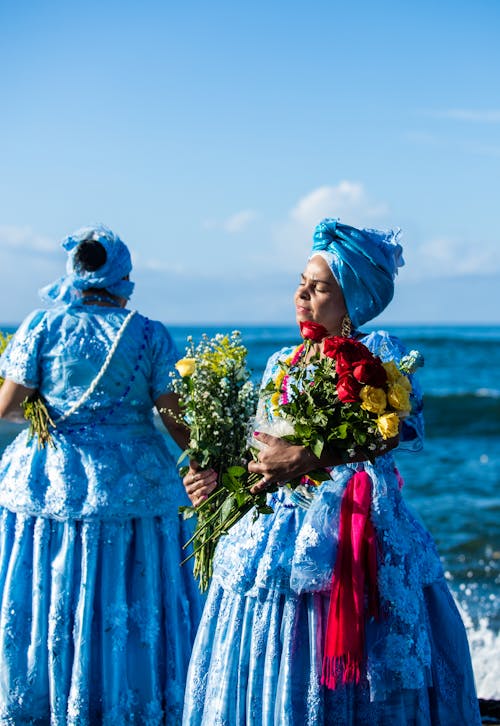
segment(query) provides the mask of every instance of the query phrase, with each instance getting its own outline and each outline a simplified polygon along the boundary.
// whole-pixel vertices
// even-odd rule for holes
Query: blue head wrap
[[[128,299],[132,294],[135,284],[129,280],[123,279],[131,272],[132,264],[129,250],[122,240],[103,224],[80,229],[63,240],[61,246],[69,253],[66,268],[67,274],[40,290],[40,297],[46,302],[62,302],[69,303],[79,297],[82,291],[91,288],[106,289],[110,294]],[[76,264],[75,257],[76,250],[81,243],[88,240],[97,240],[104,248],[107,256],[105,264],[93,272],[82,269]]]
[[[404,265],[401,245],[396,241],[400,231],[390,231],[386,232],[370,229],[359,229],[339,223],[336,219],[326,218],[316,226],[313,237],[313,245],[311,257],[318,254],[325,259],[342,290],[349,316],[355,328],[372,319],[382,312],[392,299],[394,291],[394,280],[398,267]]]

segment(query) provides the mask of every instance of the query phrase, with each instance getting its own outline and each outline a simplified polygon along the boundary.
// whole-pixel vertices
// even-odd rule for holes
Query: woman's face
[[[296,320],[298,324],[303,321],[314,321],[324,326],[331,335],[336,335],[340,334],[343,317],[347,312],[342,292],[327,263],[321,256],[315,255],[307,264],[295,294],[294,300],[296,309]]]

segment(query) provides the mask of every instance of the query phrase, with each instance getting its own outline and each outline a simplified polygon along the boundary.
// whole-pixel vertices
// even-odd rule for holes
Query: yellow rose
[[[408,413],[411,409],[408,390],[398,383],[394,383],[389,386],[387,397],[390,406],[398,411],[404,412]]]
[[[378,417],[377,422],[377,426],[379,431],[384,439],[389,439],[394,437],[398,435],[399,429],[399,418],[397,414],[393,412],[394,413],[388,413]]]
[[[360,394],[360,398],[362,401],[362,408],[373,413],[380,414],[385,411],[387,404],[386,393],[380,388],[366,385],[361,388]]]
[[[193,358],[183,358],[178,361],[175,365],[175,367],[181,376],[182,377],[187,377],[192,375],[195,370],[196,366],[196,360]]]
[[[390,383],[394,383],[398,381],[401,376],[401,373],[393,360],[382,363],[382,365],[386,372],[388,381]]]
[[[412,386],[410,381],[408,377],[404,375],[401,375],[399,379],[395,382],[397,383],[405,389],[410,394],[412,390]]]

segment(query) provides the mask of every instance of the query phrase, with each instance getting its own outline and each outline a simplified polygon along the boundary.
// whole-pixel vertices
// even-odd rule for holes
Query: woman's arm
[[[21,407],[21,403],[35,392],[35,389],[29,388],[6,378],[4,382],[0,387],[0,418],[10,420],[19,423],[25,422]]]
[[[155,406],[163,422],[169,433],[177,445],[184,451],[188,446],[190,436],[188,427],[182,421],[182,416],[179,406],[179,399],[176,393],[161,394],[156,400]]]
[[[255,494],[264,490],[272,483],[293,479],[318,468],[337,466],[346,463],[335,449],[325,450],[320,458],[316,457],[312,451],[306,447],[293,445],[284,440],[266,433],[257,433],[257,438],[266,445],[259,453],[258,461],[251,461],[248,465],[249,471],[262,475],[262,480],[252,487],[251,492]],[[386,453],[398,445],[399,437],[395,437],[386,441],[383,448],[373,453],[377,456]],[[349,459],[350,462],[357,462],[369,460],[368,456],[361,448],[354,457]]]

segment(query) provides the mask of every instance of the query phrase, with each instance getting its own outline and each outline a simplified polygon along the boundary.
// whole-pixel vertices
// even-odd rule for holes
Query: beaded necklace
[[[105,303],[110,303],[115,306],[119,306],[117,300],[110,295],[101,294],[95,293],[97,294],[92,294],[83,296],[81,302],[85,304],[98,302]]]

